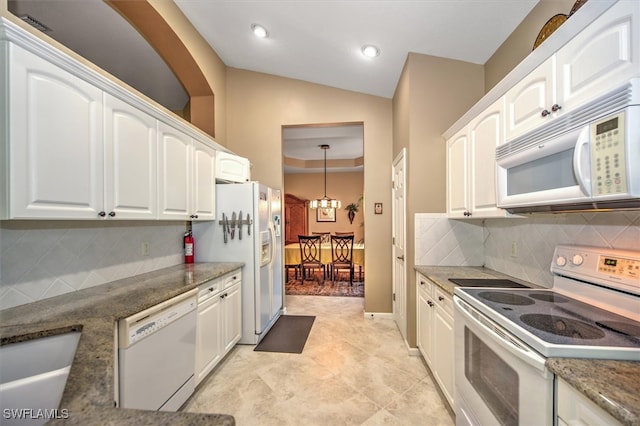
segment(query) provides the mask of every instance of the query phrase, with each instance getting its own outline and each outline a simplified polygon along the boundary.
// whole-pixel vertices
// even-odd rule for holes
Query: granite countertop
[[[623,424],[627,425],[640,426],[640,362],[592,359],[550,358],[546,364],[553,373],[560,377]],[[447,280],[451,278],[492,278],[509,279],[535,288],[539,286],[484,267],[433,266],[417,265],[414,269],[425,276],[449,294],[453,294],[456,284]]]
[[[220,425],[235,425],[233,416],[221,414],[176,413],[114,408],[114,328],[117,321],[192,289],[206,282],[242,267],[242,263],[228,262],[224,263],[200,263],[188,265],[179,265],[155,271],[0,311],[0,345],[4,345],[74,331],[82,332],[60,404],[60,409],[68,409],[69,419],[53,421],[67,424],[102,425],[128,423],[162,425],[195,425],[199,424]]]
[[[623,424],[633,426],[640,426],[640,362],[594,359],[552,358],[547,361],[547,365],[550,370],[580,392]]]

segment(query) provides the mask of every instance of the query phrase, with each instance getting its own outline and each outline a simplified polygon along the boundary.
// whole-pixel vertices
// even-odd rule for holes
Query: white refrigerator
[[[282,213],[281,191],[270,188],[257,182],[233,184],[216,184],[216,220],[212,222],[194,222],[192,227],[195,244],[195,262],[220,261],[243,262],[242,277],[242,336],[239,343],[246,344],[256,344],[261,340],[278,318],[283,310],[284,299],[283,246],[281,223]]]

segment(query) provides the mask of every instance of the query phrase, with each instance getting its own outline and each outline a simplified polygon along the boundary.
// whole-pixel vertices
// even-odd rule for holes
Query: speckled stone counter
[[[550,370],[618,420],[624,425],[640,426],[640,362],[626,361],[562,358],[552,358],[547,361],[547,365]]]
[[[52,423],[92,425],[124,424],[151,425],[195,425],[199,424],[218,425],[235,425],[233,416],[221,414],[172,413],[114,408],[114,328],[117,321],[192,289],[210,280],[242,267],[242,263],[201,263],[189,265],[179,265],[132,277],[0,311],[0,345],[8,344],[73,331],[82,332],[59,408],[68,410],[69,419],[56,420]]]
[[[547,365],[549,369],[625,425],[640,426],[640,362],[584,359],[558,358],[547,359]],[[449,294],[453,294],[456,284],[447,280],[451,278],[492,278],[509,279],[535,288],[539,286],[484,267],[428,266],[416,266],[415,270],[422,274]]]
[[[483,267],[451,266],[433,266],[417,265],[414,269],[426,277],[449,294],[453,295],[454,289],[457,285],[447,280],[450,278],[475,279],[479,278],[496,279],[508,279],[533,288],[540,287],[535,284]]]

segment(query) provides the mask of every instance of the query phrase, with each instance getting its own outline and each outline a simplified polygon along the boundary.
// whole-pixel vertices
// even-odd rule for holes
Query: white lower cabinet
[[[454,378],[454,334],[453,311],[453,299],[422,274],[417,273],[416,279],[417,285],[417,346],[432,372],[435,379],[445,397],[452,408],[454,408],[454,397],[455,393]]]
[[[198,294],[198,310],[196,330],[195,380],[197,384],[204,379],[241,338],[242,315],[241,308],[241,271],[237,270],[224,276],[210,281],[200,286]]]
[[[601,425],[616,426],[620,426],[621,423],[562,379],[557,377],[556,382],[557,389],[556,390],[557,399],[556,404],[557,424],[560,426],[564,425],[581,426],[597,426]]]

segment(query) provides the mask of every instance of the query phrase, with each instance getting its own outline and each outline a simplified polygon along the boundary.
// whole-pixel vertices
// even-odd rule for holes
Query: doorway
[[[350,295],[364,295],[364,213],[363,209],[364,179],[364,127],[362,122],[351,123],[330,123],[286,126],[282,127],[283,174],[285,201],[284,211],[285,249],[285,263],[287,271],[287,281],[291,281],[297,272],[295,262],[299,261],[299,253],[294,260],[294,250],[299,250],[298,235],[321,235],[324,245],[321,251],[322,261],[328,271],[321,277],[314,275],[315,280],[304,282],[304,295],[312,291],[309,284],[320,285],[315,294]],[[353,235],[354,245],[353,260],[359,261],[354,266],[353,283],[347,271],[336,275],[335,280],[328,272],[331,261],[330,236],[348,232]],[[312,200],[339,200],[339,207],[311,208]]]

